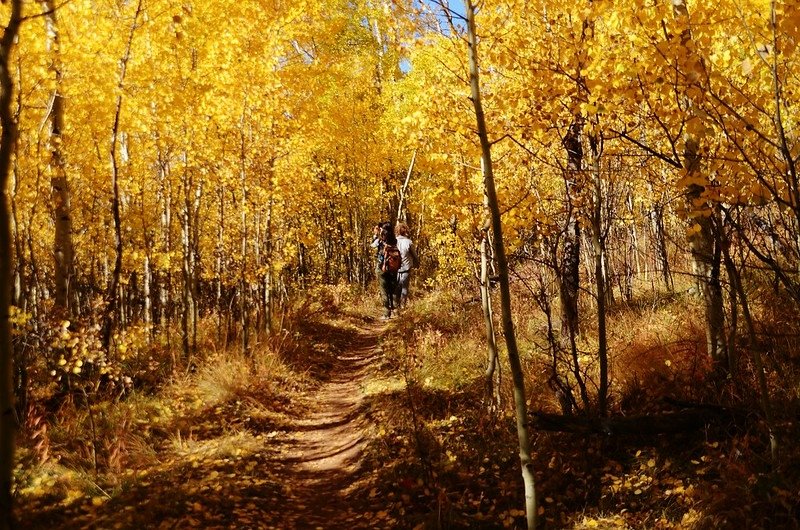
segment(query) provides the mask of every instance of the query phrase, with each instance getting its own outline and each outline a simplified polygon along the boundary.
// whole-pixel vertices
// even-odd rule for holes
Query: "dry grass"
[[[248,431],[236,431],[208,440],[197,440],[182,437],[179,433],[171,437],[169,441],[169,447],[172,454],[176,457],[188,462],[193,462],[199,460],[211,460],[252,455],[264,449],[264,441],[258,438]]]

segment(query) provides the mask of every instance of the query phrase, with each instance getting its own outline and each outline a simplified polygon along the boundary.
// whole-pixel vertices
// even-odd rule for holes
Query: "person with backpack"
[[[401,222],[396,225],[396,231],[397,247],[401,256],[401,265],[397,277],[397,284],[395,294],[395,308],[399,309],[408,303],[411,269],[418,266],[419,262],[413,242],[408,238],[409,230],[408,226]]]
[[[397,239],[390,223],[386,223],[381,226],[379,238],[377,272],[381,288],[381,294],[384,307],[384,319],[390,318],[394,309],[395,293],[397,289],[397,274],[401,267],[402,259],[400,252],[397,246]]]

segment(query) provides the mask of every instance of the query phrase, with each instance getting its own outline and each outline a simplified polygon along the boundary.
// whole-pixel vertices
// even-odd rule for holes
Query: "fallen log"
[[[579,416],[569,416],[539,412],[532,413],[534,427],[538,430],[589,434],[620,435],[646,435],[669,434],[696,431],[712,424],[723,424],[735,422],[743,418],[742,411],[713,406],[650,415],[620,416],[603,418]]]

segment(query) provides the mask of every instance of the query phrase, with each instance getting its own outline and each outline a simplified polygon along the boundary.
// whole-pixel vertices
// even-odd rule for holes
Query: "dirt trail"
[[[275,394],[264,395],[264,400],[235,398],[202,411],[201,415],[191,418],[181,440],[176,435],[165,439],[151,467],[127,474],[125,484],[109,496],[100,490],[71,502],[60,501],[54,488],[52,497],[42,496],[25,507],[19,528],[108,529],[180,529],[191,528],[218,529],[332,529],[385,528],[392,526],[375,515],[383,510],[376,495],[370,496],[375,474],[362,469],[365,449],[371,439],[372,426],[369,416],[373,407],[364,387],[379,377],[380,342],[385,326],[353,317],[336,323],[318,323],[306,333],[316,349],[304,352],[297,369],[306,370],[316,379],[315,389],[293,396],[284,405],[294,413],[252,421],[247,406],[255,404],[254,410],[275,410]]]
[[[287,492],[284,505],[274,507],[279,519],[276,528],[340,528],[369,527],[370,508],[363,505],[364,494],[354,498],[355,491],[366,487],[361,469],[363,451],[368,441],[369,421],[366,416],[364,384],[375,374],[379,349],[379,339],[384,326],[372,324],[361,328],[342,353],[338,354],[328,380],[308,397],[313,403],[307,416],[286,427],[288,432],[284,442],[284,457],[281,461],[285,466],[279,475],[284,478]]]

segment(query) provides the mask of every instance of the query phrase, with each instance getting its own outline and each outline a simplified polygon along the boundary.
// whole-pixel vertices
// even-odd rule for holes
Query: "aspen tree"
[[[52,205],[55,228],[53,252],[54,257],[55,303],[64,313],[65,317],[70,318],[76,311],[76,293],[72,228],[71,198],[64,160],[62,132],[64,128],[64,100],[62,83],[63,71],[56,6],[53,0],[43,0],[42,5],[47,32],[47,47],[50,54],[50,68],[54,81],[54,86],[48,118],[50,124],[47,141],[50,154],[49,168],[52,193]]]
[[[22,19],[22,0],[10,0],[11,13],[9,20],[0,37],[0,129],[0,220],[0,301],[0,530],[9,530],[13,527],[12,496],[11,492],[14,463],[14,441],[17,421],[14,409],[10,307],[12,287],[11,276],[11,262],[9,258],[12,254],[8,192],[8,183],[17,130],[12,111],[13,87],[10,60]]]
[[[494,180],[490,142],[482,104],[479,72],[478,39],[475,20],[476,6],[468,0],[464,2],[466,12],[469,59],[469,76],[472,102],[474,107],[477,129],[481,147],[481,156],[485,189],[494,237],[494,252],[498,270],[498,281],[501,295],[502,325],[513,381],[519,451],[525,492],[525,502],[527,526],[531,530],[536,527],[537,509],[534,474],[530,448],[524,375],[520,361],[511,308],[511,296],[509,282],[509,271],[504,242],[500,209]]]

